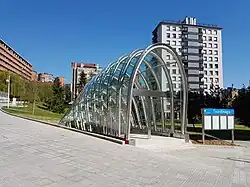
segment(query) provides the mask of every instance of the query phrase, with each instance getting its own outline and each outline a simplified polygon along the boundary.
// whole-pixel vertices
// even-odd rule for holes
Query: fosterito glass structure
[[[150,136],[152,131],[162,133],[174,133],[178,132],[182,134],[186,133],[187,113],[187,82],[183,65],[181,60],[176,51],[166,44],[158,43],[149,46],[144,49],[134,51],[130,54],[122,57],[110,64],[97,75],[92,78],[84,88],[73,103],[72,107],[61,120],[60,123],[69,127],[76,128],[84,131],[88,131],[105,134],[111,136],[124,139],[129,141],[131,133],[145,133]],[[170,75],[169,66],[177,66],[180,72],[181,90],[177,93],[174,91],[173,82]],[[173,62],[165,62],[162,57],[169,54],[173,57]]]

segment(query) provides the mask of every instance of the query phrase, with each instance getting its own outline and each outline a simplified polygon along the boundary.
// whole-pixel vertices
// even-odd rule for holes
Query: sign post
[[[232,143],[234,143],[234,109],[220,109],[208,108],[204,108],[202,114],[202,137],[203,145],[205,142],[205,130],[231,130],[232,136]]]
[[[232,129],[232,144],[234,144],[234,129]]]

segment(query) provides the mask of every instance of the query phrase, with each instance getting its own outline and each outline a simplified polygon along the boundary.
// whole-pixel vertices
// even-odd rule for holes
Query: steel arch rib
[[[146,48],[144,52],[141,55],[139,59],[136,64],[135,68],[133,70],[132,74],[132,78],[130,81],[130,83],[128,89],[128,94],[127,99],[128,103],[127,110],[128,110],[127,115],[128,126],[126,134],[126,139],[129,139],[130,137],[130,123],[131,117],[130,112],[131,114],[132,100],[132,93],[133,85],[135,81],[136,74],[144,58],[152,51],[156,49],[164,49],[172,55],[175,59],[180,70],[181,75],[183,79],[182,83],[183,91],[183,104],[184,102],[183,109],[183,113],[182,130],[182,134],[186,133],[185,132],[186,121],[187,113],[186,115],[187,103],[187,81],[184,70],[182,62],[177,53],[169,46],[165,44],[159,43],[158,44],[154,44]]]

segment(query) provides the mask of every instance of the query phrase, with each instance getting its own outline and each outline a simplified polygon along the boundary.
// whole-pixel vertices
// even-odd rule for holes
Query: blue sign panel
[[[206,115],[234,115],[234,109],[220,109],[206,108],[207,109],[203,109],[203,114]]]

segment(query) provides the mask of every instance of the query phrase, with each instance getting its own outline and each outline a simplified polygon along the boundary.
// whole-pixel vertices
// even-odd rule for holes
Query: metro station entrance
[[[85,87],[74,102],[71,108],[60,121],[60,124],[68,126],[72,128],[79,128],[76,124],[88,125],[92,128],[81,128],[81,130],[92,131],[96,131],[92,129],[104,129],[98,133],[119,138],[128,142],[130,139],[130,134],[137,133],[146,134],[149,139],[152,132],[174,133],[177,126],[175,123],[175,116],[179,116],[179,127],[181,135],[186,133],[187,115],[187,95],[188,97],[187,79],[181,57],[178,54],[175,49],[164,43],[156,43],[145,48],[136,50],[127,55],[122,56],[118,60],[111,63],[97,75],[92,78]]]
[[[151,136],[151,132],[157,132],[174,133],[174,120],[168,119],[166,109],[170,106],[170,102],[168,101],[172,100],[168,97],[167,92],[150,90],[144,89],[133,89],[133,101],[132,110],[131,133],[140,134],[147,134],[147,135],[150,140]]]

